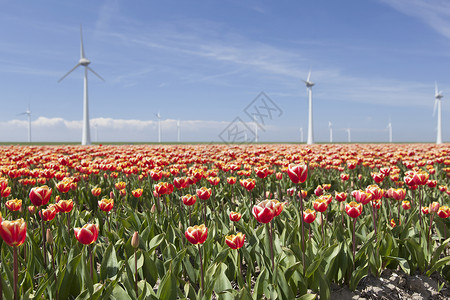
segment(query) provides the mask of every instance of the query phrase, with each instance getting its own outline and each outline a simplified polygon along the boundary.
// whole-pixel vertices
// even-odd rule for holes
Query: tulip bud
[[[151,209],[151,213],[154,213],[156,209],[156,207],[154,203]]]
[[[131,244],[132,247],[136,249],[139,247],[139,236],[137,231],[135,231],[132,237]]]
[[[51,245],[51,243],[52,245],[54,241],[52,232],[49,227],[48,229],[47,227],[46,237],[47,243]]]
[[[340,209],[341,213],[343,211],[345,211],[345,202],[340,202]]]
[[[434,213],[438,212],[440,205],[438,202],[434,202],[430,204],[429,207],[429,211],[430,213]]]

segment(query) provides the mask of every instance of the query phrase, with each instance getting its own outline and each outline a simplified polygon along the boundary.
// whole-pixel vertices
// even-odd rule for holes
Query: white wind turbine
[[[156,115],[156,116],[158,120],[158,143],[161,143],[161,117],[159,111]]]
[[[83,44],[82,29],[80,24],[80,59],[78,63],[67,73],[57,82],[60,82],[77,68],[80,66],[86,67],[84,69],[84,86],[83,109],[83,118],[82,141],[82,145],[91,145],[90,132],[89,118],[88,95],[88,70],[98,77],[104,81],[104,79],[91,68],[90,69],[89,65],[91,61],[85,57],[84,49]]]
[[[390,119],[389,118],[389,122],[387,127],[389,135],[389,143],[392,143],[393,139],[392,141],[392,124]]]
[[[348,143],[351,143],[351,129],[349,128],[346,129],[348,139]]]
[[[313,144],[314,144],[313,131],[313,124],[312,105],[312,88],[315,84],[314,82],[310,81],[311,73],[311,69],[308,74],[307,80],[303,80],[306,86],[308,94],[309,109],[308,116],[308,130],[307,143],[308,145]]]
[[[258,143],[258,125],[256,115],[253,115],[255,130],[255,143]]]
[[[330,138],[330,143],[334,142],[333,141],[333,135],[332,124],[330,120],[329,122],[329,126],[328,124],[329,128]]]
[[[436,81],[435,84],[435,95],[434,110],[433,115],[435,115],[436,114],[436,110],[437,108],[437,133],[436,144],[442,144],[442,133],[441,114],[441,99],[443,98],[442,91],[439,91],[438,88]]]
[[[28,143],[31,143],[31,115],[30,106],[28,104],[27,110],[25,112],[18,114],[21,115],[27,115],[28,121]]]

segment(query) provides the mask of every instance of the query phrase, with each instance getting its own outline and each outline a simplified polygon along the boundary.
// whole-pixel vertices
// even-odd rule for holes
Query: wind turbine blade
[[[88,69],[89,70],[103,81],[105,81],[102,77],[91,68],[89,67],[87,67]]]
[[[432,116],[435,117],[437,108],[437,102],[440,101],[436,99],[434,103],[433,114]]]
[[[438,89],[437,83],[435,80],[435,96],[437,96],[439,92]]]
[[[80,54],[81,58],[85,58],[83,43],[82,29],[82,25],[80,23],[80,42],[81,40],[80,47]]]
[[[17,114],[17,116],[24,115],[28,113],[26,112],[21,113]]]
[[[310,81],[311,73],[311,69],[310,69],[308,74],[307,81],[308,83]]]
[[[76,66],[74,67],[62,77],[58,80],[58,84],[60,82],[65,78],[79,66],[80,66],[80,63],[76,64],[78,65],[74,65]]]

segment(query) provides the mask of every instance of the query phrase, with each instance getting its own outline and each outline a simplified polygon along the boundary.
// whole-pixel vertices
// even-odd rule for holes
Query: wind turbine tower
[[[159,111],[156,115],[156,116],[158,120],[158,143],[161,143],[161,117]]]
[[[346,130],[348,138],[348,143],[351,143],[351,130],[352,129],[348,128]]]
[[[392,124],[390,119],[388,125],[389,126],[387,126],[389,134],[389,143],[392,143]]]
[[[329,125],[327,126],[329,126],[330,138],[330,143],[334,142],[333,141],[333,134],[332,125],[331,121],[329,121]]]
[[[255,130],[255,143],[258,143],[258,125],[257,120],[255,115],[253,115]]]
[[[308,145],[313,144],[314,144],[313,131],[313,124],[312,105],[312,87],[316,84],[310,80],[311,74],[311,69],[308,74],[307,80],[303,80],[306,86],[308,94],[309,109],[308,116],[308,130],[307,143]]]
[[[90,131],[89,118],[88,95],[88,70],[90,71],[99,78],[103,81],[105,80],[91,68],[90,69],[89,65],[91,61],[85,57],[84,49],[83,44],[82,29],[80,24],[80,59],[78,63],[67,73],[57,82],[60,82],[77,68],[80,66],[84,66],[84,86],[83,109],[83,118],[82,141],[82,145],[91,145]]]
[[[28,143],[31,143],[31,115],[30,106],[28,104],[27,110],[25,112],[18,114],[21,115],[27,115],[28,121]]]
[[[435,83],[435,93],[434,112],[435,115],[436,111],[436,107],[437,109],[437,133],[436,144],[442,144],[442,133],[441,114],[441,99],[443,98],[442,91],[439,91],[438,88],[436,81]]]

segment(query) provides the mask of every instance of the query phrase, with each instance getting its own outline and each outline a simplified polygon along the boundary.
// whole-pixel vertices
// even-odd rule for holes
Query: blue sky
[[[176,120],[181,120],[181,141],[220,141],[231,122],[237,118],[251,130],[255,127],[244,109],[263,91],[281,111],[258,128],[259,141],[276,142],[292,142],[300,140],[299,128],[303,128],[305,141],[307,129],[307,95],[303,80],[312,69],[313,94],[314,134],[316,142],[327,142],[329,138],[328,122],[332,122],[334,142],[347,141],[346,128],[351,128],[351,142],[388,142],[388,119],[392,122],[394,142],[434,141],[436,137],[436,118],[432,116],[435,80],[444,94],[442,105],[443,127],[443,141],[450,141],[449,117],[450,78],[450,2],[443,0],[243,1],[55,1],[0,1],[0,80],[1,84],[0,141],[27,141],[27,116],[18,116],[29,104],[32,112],[32,135],[34,141],[80,141],[81,137],[83,71],[79,68],[61,82],[56,82],[78,62],[80,53],[79,28],[82,23],[86,57],[91,60],[91,67],[104,78],[105,83],[90,73],[88,82],[92,141],[157,141],[156,112],[161,113],[162,141],[177,141]]]

